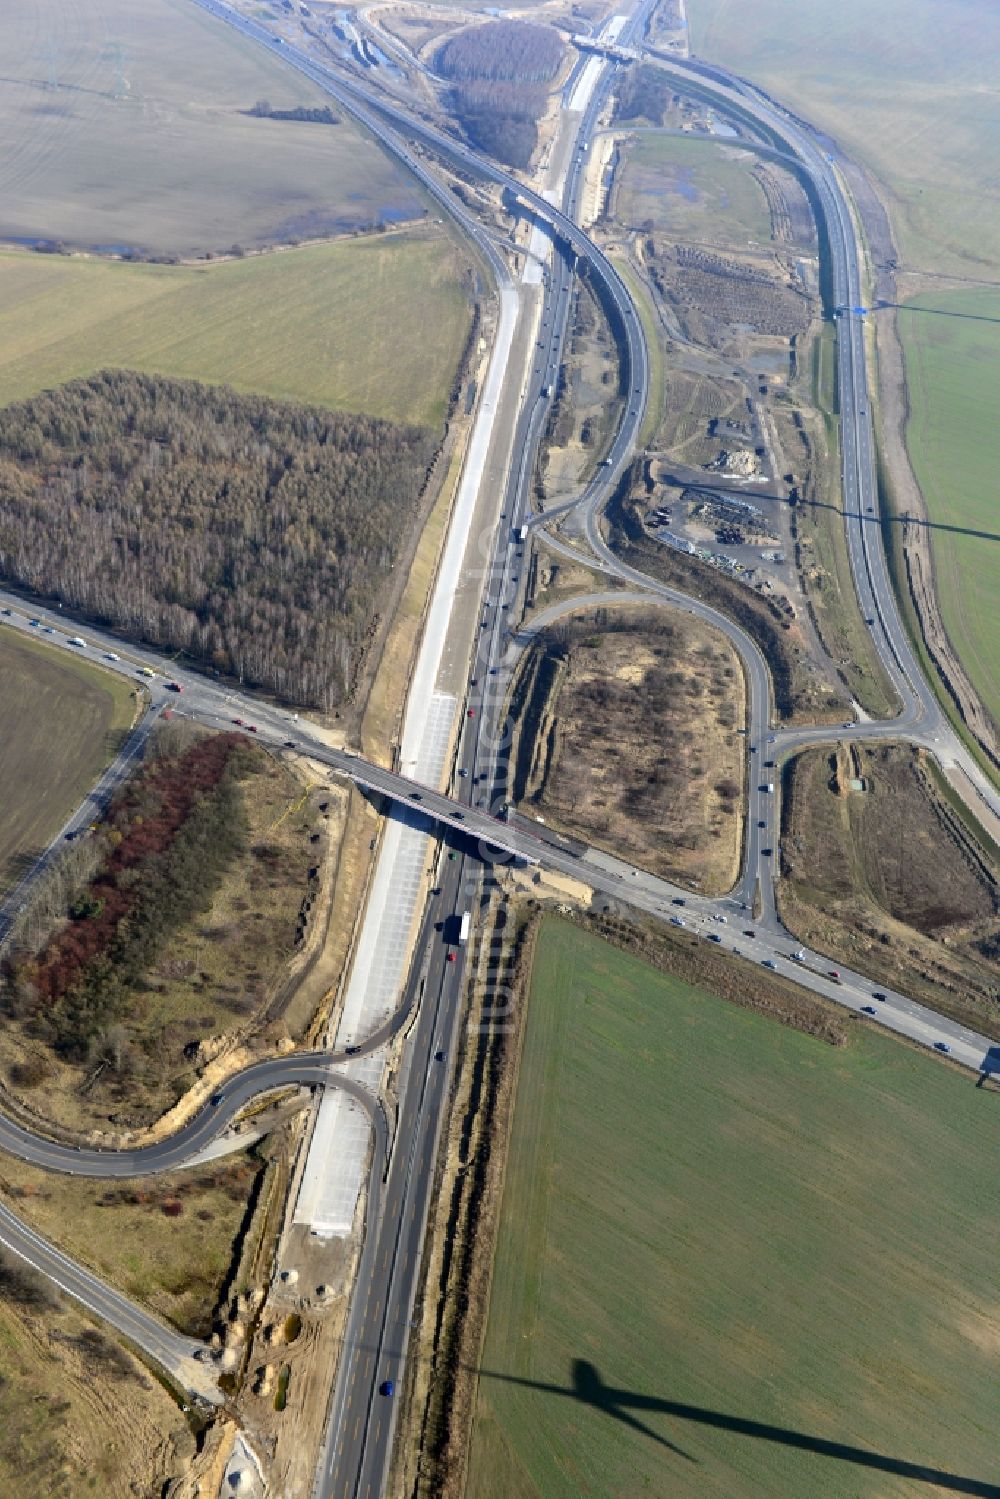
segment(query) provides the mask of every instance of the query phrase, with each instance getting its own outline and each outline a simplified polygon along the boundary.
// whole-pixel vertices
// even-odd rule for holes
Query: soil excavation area
[[[803,941],[977,1029],[991,1028],[1000,1017],[1000,909],[995,852],[964,823],[922,754],[908,747],[887,745],[873,748],[854,746],[804,752],[788,767],[783,797],[782,874],[778,889],[783,920]]]
[[[524,663],[513,697],[520,724],[514,797],[524,811],[630,859],[644,868],[711,894],[728,890],[737,878],[742,832],[742,738],[736,733],[745,717],[745,685],[738,658],[723,636],[676,614],[603,609],[546,629]]]

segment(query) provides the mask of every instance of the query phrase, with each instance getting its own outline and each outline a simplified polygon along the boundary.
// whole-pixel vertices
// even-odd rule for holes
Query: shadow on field
[[[984,1056],[976,1086],[980,1088],[991,1078],[1000,1078],[1000,1046],[992,1045]]]
[[[964,320],[969,320],[995,324],[1000,324],[1000,317],[991,316],[986,314],[979,314],[955,311],[940,308],[920,307],[880,300],[875,304],[877,309],[890,309],[911,314],[928,315]]]
[[[628,1412],[635,1411],[657,1413],[742,1436],[768,1441],[867,1468],[938,1486],[941,1490],[989,1499],[1000,1499],[1000,1486],[983,1480],[965,1477],[846,1444],[694,1405],[605,1385],[596,1366],[584,1360],[573,1360],[570,1373],[571,1385],[560,1386],[484,1369],[478,1371],[480,1378],[506,1382],[547,1393],[564,1395],[588,1405],[638,1431],[694,1462],[691,1456],[653,1432]]]
[[[1000,543],[1000,533],[933,521],[920,517],[909,515],[892,515],[885,518],[890,525],[901,527],[912,526],[924,529],[956,534]],[[803,510],[824,508],[851,519],[861,519],[864,523],[878,527],[881,522],[878,514],[862,515],[856,510],[846,511],[842,506],[828,502],[811,500],[797,507]]]

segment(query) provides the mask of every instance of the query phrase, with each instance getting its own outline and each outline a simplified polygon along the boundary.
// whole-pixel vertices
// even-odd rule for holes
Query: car
[[[875,625],[876,622],[874,617],[868,616],[865,621],[867,625],[871,627]]]
[[[746,929],[743,931],[743,935],[748,938],[753,939],[756,937],[755,929]]]
[[[767,825],[765,819],[760,819],[757,823],[758,829],[764,829]]]
[[[217,1107],[222,1103],[224,1094],[220,1091],[213,1094],[210,1099],[210,1106]]]
[[[719,914],[715,914],[711,918],[718,923],[723,924],[728,924],[728,919],[725,915]]]
[[[120,660],[120,656],[114,652],[109,652],[105,653],[105,660],[116,662]]]
[[[861,1013],[869,1015],[876,1015],[877,1011],[875,1007],[871,1005],[865,1005],[861,1007]]]
[[[872,996],[876,1001],[887,1002],[888,996],[883,992],[879,991],[875,991]]]
[[[172,681],[166,684],[167,690],[177,694],[183,693],[183,686],[179,683],[175,681]]]
[[[467,769],[463,767],[458,770],[459,777],[464,778],[468,777],[469,773]]]
[[[475,717],[476,711],[474,708],[469,708],[467,713],[467,717],[471,719]]]
[[[445,1052],[442,1048],[434,1052],[434,1060],[439,1062],[444,1060],[445,1056]]]
[[[5,616],[12,616],[13,611],[9,608],[4,608],[1,613]]]
[[[672,924],[678,927],[683,927],[686,925],[685,921],[680,917],[675,915],[670,918]]]
[[[766,768],[774,768],[776,762],[772,759],[766,759],[763,763]]]
[[[359,1047],[355,1044],[345,1046],[345,1055],[350,1056],[357,1054]]]
[[[470,686],[475,687],[478,685],[478,678],[474,677],[470,679]]]
[[[772,743],[776,742],[776,735],[769,735],[767,741],[768,743]]]
[[[40,627],[40,620],[37,618],[30,618],[29,621],[29,626],[35,628]]]
[[[951,1048],[948,1043],[941,1041],[934,1042],[934,1049],[942,1053],[947,1054],[951,1053]]]
[[[839,971],[840,970],[832,969],[828,971],[828,976],[833,979],[839,982],[841,977]]]
[[[256,734],[258,731],[257,726],[253,725],[247,725],[248,732]]]
[[[453,850],[448,852],[448,857],[449,861],[453,861],[457,857],[456,852]]]
[[[767,967],[772,970],[777,970],[777,963],[773,960],[769,958],[763,959],[763,966]]]
[[[768,847],[765,847],[761,849],[761,853],[763,857],[770,857],[774,854],[772,848]]]
[[[454,963],[456,960],[456,955],[454,951],[449,951],[447,954],[447,961],[450,963]]]
[[[232,720],[233,724],[239,726],[243,726],[244,721],[240,718],[237,717]]]
[[[422,800],[422,794],[416,791],[411,791],[409,794],[412,800],[418,801]]]
[[[290,749],[296,748],[296,742],[292,740],[284,741],[283,747]]]
[[[393,1396],[395,1387],[393,1379],[385,1379],[379,1387],[380,1394],[384,1397],[388,1398]]]
[[[722,939],[720,934],[716,933],[709,933],[708,940],[721,945]]]
[[[44,626],[44,633],[53,634],[55,633],[54,627],[50,626]]]
[[[686,902],[685,898],[677,897],[673,898],[671,903],[676,906],[685,906]]]
[[[749,751],[752,755],[757,753],[757,746],[751,744],[749,747]]]

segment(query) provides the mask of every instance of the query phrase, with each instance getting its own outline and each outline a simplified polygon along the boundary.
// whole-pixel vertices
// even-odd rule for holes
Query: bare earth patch
[[[779,896],[784,921],[802,940],[852,963],[876,981],[899,987],[938,1010],[977,1028],[996,1022],[1000,1000],[1000,906],[996,870],[988,851],[980,846],[934,786],[920,752],[896,745],[870,749],[853,746],[832,751],[808,751],[797,757],[787,773],[784,799]],[[851,789],[852,779],[865,789]]]
[[[515,782],[515,800],[553,824],[627,857],[651,871],[714,894],[730,888],[737,877],[742,831],[742,740],[736,733],[745,715],[743,673],[731,646],[713,630],[667,611],[621,617],[606,608],[544,631],[525,663],[514,695],[523,728]]]

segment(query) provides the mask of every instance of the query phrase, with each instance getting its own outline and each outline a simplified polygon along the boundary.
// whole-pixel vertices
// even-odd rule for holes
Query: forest
[[[526,168],[537,143],[537,122],[546,106],[547,87],[558,70],[563,51],[562,39],[550,26],[503,20],[468,28],[450,39],[437,54],[436,66],[440,75],[451,82],[451,104],[471,142],[507,165]]]
[[[349,698],[390,574],[417,508],[437,442],[434,433],[361,415],[337,413],[235,393],[233,389],[106,370],[0,411],[0,576],[89,618],[289,700],[331,711]]]

